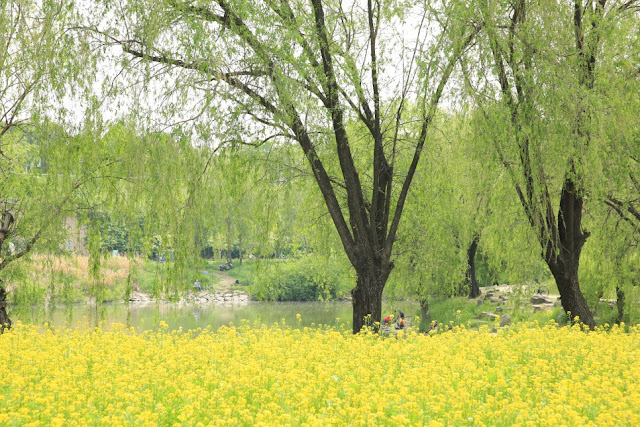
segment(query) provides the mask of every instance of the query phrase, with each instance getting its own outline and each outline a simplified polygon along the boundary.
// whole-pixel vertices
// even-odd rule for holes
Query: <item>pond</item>
[[[92,327],[102,324],[120,323],[134,327],[138,331],[157,329],[161,321],[167,322],[169,329],[196,329],[211,326],[214,330],[224,325],[240,325],[243,320],[247,321],[252,325],[259,324],[272,325],[285,319],[285,323],[293,327],[302,327],[322,324],[340,327],[341,323],[349,330],[352,318],[352,305],[350,301],[328,302],[259,302],[251,301],[246,303],[228,304],[192,305],[156,303],[107,304],[99,305],[79,304],[59,306],[8,307],[10,317],[14,322],[19,321],[30,324],[42,324],[46,322],[55,326],[67,326],[73,328],[88,326]],[[410,318],[419,312],[418,304],[411,302],[396,303],[392,307],[389,303],[383,305],[383,313],[389,313],[396,309],[402,310]],[[301,314],[301,321],[297,321],[297,314]]]

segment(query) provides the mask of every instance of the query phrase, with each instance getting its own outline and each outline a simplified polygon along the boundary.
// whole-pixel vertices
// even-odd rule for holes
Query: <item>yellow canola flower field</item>
[[[640,425],[640,328],[634,327],[625,333],[620,327],[583,333],[579,327],[516,325],[493,335],[486,329],[471,332],[463,327],[429,336],[408,333],[386,339],[368,332],[353,336],[347,331],[323,327],[295,329],[286,326],[258,327],[223,327],[218,330],[170,331],[162,321],[158,331],[139,333],[122,325],[82,330],[39,328],[21,325],[0,336],[0,425],[207,425],[211,424],[270,425],[537,425]]]

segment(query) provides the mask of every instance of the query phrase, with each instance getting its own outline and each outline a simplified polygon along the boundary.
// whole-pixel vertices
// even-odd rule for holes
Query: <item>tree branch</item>
[[[385,245],[385,251],[390,254],[392,250],[400,220],[408,192],[419,161],[426,137],[429,126],[436,112],[442,94],[450,76],[458,60],[462,54],[471,43],[482,27],[478,26],[463,42],[460,47],[455,47],[453,52],[443,72],[436,90],[431,99],[429,106],[425,108],[420,134],[411,164],[404,181],[396,204],[396,208]]]
[[[339,102],[339,91],[333,66],[333,62],[329,47],[328,37],[324,19],[324,11],[320,0],[311,0],[313,6],[316,30],[320,43],[320,49],[325,77],[324,84],[327,95],[340,165],[347,189],[347,201],[349,209],[351,227],[355,237],[367,235],[368,225],[361,185],[350,150],[348,138],[344,125],[343,112]],[[370,253],[373,243],[369,238],[362,241],[368,243]]]
[[[71,191],[67,194],[57,206],[47,222],[34,234],[32,238],[28,240],[25,246],[21,251],[3,258],[2,262],[0,262],[0,271],[4,269],[8,264],[20,258],[29,253],[35,244],[40,238],[42,234],[60,214],[64,206],[78,188],[82,185],[83,181],[78,179],[73,186]]]

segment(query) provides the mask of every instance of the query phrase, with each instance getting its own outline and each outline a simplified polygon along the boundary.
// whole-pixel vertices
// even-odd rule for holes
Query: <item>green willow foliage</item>
[[[351,9],[336,1],[288,2],[186,2],[179,0],[13,1],[3,3],[0,13],[0,44],[11,46],[0,54],[2,200],[4,209],[19,212],[12,236],[1,248],[5,260],[9,243],[19,249],[42,229],[41,250],[56,250],[64,233],[59,218],[76,214],[89,230],[89,247],[95,282],[100,282],[100,260],[106,248],[104,231],[94,221],[98,214],[107,216],[127,231],[127,255],[161,255],[169,259],[153,293],[176,297],[191,288],[202,263],[199,256],[204,248],[219,258],[313,254],[319,265],[298,264],[316,272],[327,259],[340,267],[351,264],[359,277],[379,267],[379,278],[392,271],[389,294],[427,297],[457,293],[465,280],[467,248],[477,237],[484,265],[497,278],[511,282],[550,278],[554,259],[561,251],[559,204],[567,187],[581,206],[577,234],[586,238],[575,280],[591,311],[597,314],[599,298],[625,294],[623,307],[630,316],[637,296],[640,223],[631,213],[639,206],[640,110],[638,70],[640,21],[636,2],[491,1],[406,3],[394,1],[370,2],[371,10]],[[375,218],[377,212],[386,212],[387,221],[371,229],[383,245],[369,252],[359,218]],[[385,234],[396,211],[404,213],[396,235]],[[81,113],[65,107],[66,96],[83,98]],[[325,42],[318,30],[320,5],[330,39]],[[415,159],[417,167],[411,186],[402,187]],[[344,115],[338,119],[331,104],[334,94]],[[328,180],[318,187],[319,159]],[[310,141],[304,150],[292,142],[306,135]],[[407,39],[408,27],[424,38]],[[267,287],[278,274],[265,274]],[[336,72],[327,74],[329,55]],[[449,103],[437,109],[441,94]],[[371,45],[380,49],[372,60]],[[371,205],[382,197],[379,211]],[[407,193],[406,205],[396,203]]]
[[[631,76],[636,72],[631,64],[638,44],[638,12],[636,2],[534,2],[520,0],[515,2],[495,1],[474,3],[477,19],[483,20],[485,27],[474,50],[469,51],[463,69],[471,103],[474,129],[487,148],[494,151],[497,161],[509,178],[541,250],[541,255],[555,279],[561,294],[564,309],[578,315],[592,328],[595,322],[580,287],[580,260],[583,244],[587,248],[593,238],[590,229],[598,224],[606,200],[630,188],[638,169],[637,160],[629,159],[629,147],[637,146],[637,127],[627,119],[637,115],[637,102],[620,103],[628,96],[619,91],[622,86],[638,94],[638,79]],[[632,128],[610,133],[611,125],[617,120],[628,123]],[[625,183],[617,187],[612,185],[611,172]],[[591,307],[597,302],[597,292],[589,292]],[[619,165],[611,170],[604,166],[612,163]]]
[[[201,2],[132,0],[119,3],[104,1],[90,11],[84,26],[93,35],[96,47],[116,56],[126,81],[121,90],[133,86],[142,89],[135,105],[150,107],[139,111],[141,123],[194,124],[190,129],[195,140],[214,146],[259,142],[295,143],[301,148],[335,226],[345,253],[359,276],[354,292],[354,330],[358,330],[366,313],[380,317],[382,291],[393,265],[391,258],[404,205],[430,125],[461,52],[468,47],[479,27],[469,20],[465,2],[453,1],[410,5],[400,2],[369,2],[367,8],[346,9],[340,3],[317,0],[309,2]],[[419,102],[419,125],[411,124],[404,115],[406,103]],[[360,135],[349,134],[345,129],[356,120]],[[420,32],[403,32],[407,25],[420,25]],[[401,75],[396,64],[404,63]]]

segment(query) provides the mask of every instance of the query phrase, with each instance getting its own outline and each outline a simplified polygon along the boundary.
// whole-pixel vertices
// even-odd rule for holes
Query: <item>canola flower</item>
[[[453,330],[426,336],[407,331],[399,337],[384,338],[369,332],[353,336],[349,331],[328,327],[292,329],[285,325],[223,327],[217,330],[202,329],[186,332],[170,331],[164,322],[157,331],[140,333],[121,325],[83,330],[40,328],[18,324],[13,330],[0,336],[0,425],[218,425],[511,425],[640,425],[640,328],[632,327],[628,333],[618,327],[586,333],[578,327],[524,324],[491,334],[488,327],[474,332],[457,325]]]

